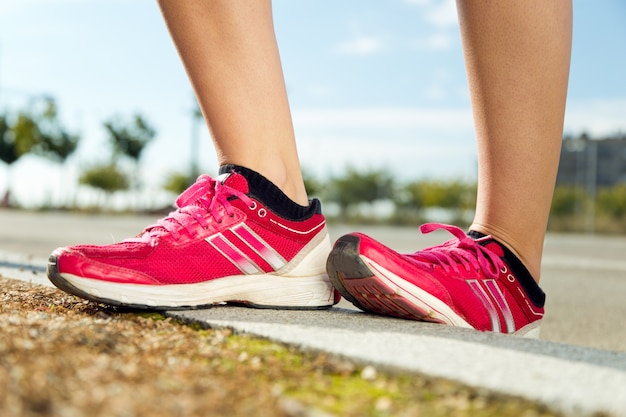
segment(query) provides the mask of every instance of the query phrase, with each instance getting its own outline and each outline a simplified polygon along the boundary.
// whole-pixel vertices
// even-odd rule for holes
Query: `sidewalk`
[[[172,312],[167,315],[212,328],[229,328],[240,333],[247,333],[309,350],[321,351],[384,368],[399,369],[449,379],[496,392],[514,395],[542,403],[570,415],[589,415],[604,413],[615,416],[626,416],[626,353],[582,347],[540,340],[529,340],[516,337],[478,332],[425,323],[369,315],[361,312],[336,307],[325,311],[290,311],[262,310],[230,306],[219,306],[212,309]],[[0,272],[2,276],[48,285],[43,261],[14,254],[0,252]]]

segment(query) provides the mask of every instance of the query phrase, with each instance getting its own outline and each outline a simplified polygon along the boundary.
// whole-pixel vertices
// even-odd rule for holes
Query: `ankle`
[[[249,164],[230,161],[220,161],[220,167],[229,166],[233,166],[244,167],[257,173],[264,177],[277,187],[293,202],[302,206],[308,206],[309,201],[299,166],[292,170],[280,163],[273,165],[253,163]]]
[[[528,271],[535,281],[539,283],[541,271],[541,259],[543,247],[543,239],[540,245],[533,245],[529,242],[525,244],[514,238],[512,234],[504,230],[497,227],[485,225],[477,223],[473,223],[469,228],[470,231],[474,231],[485,235],[489,235],[499,243],[508,249],[515,255]]]
[[[291,174],[274,175],[267,178],[271,181],[289,198],[294,202],[305,207],[309,204],[309,200],[300,171],[298,170]]]
[[[307,201],[305,206],[294,201],[272,181],[263,175],[249,168],[238,165],[230,164],[220,166],[219,174],[224,174],[232,172],[236,172],[242,176],[247,180],[248,188],[248,195],[255,198],[260,201],[268,208],[282,217],[293,220],[299,220],[311,217],[311,215],[320,211],[319,203],[317,200]]]

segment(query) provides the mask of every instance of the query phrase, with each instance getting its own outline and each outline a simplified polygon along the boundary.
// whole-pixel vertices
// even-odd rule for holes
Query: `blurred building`
[[[585,134],[575,137],[566,137],[563,142],[557,178],[557,185],[579,186],[590,190],[602,187],[610,187],[621,183],[626,185],[626,134],[619,134],[609,138],[601,139],[591,139]]]

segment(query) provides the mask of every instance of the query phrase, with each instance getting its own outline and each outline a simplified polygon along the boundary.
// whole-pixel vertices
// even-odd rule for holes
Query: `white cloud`
[[[36,12],[43,6],[50,6],[59,7],[75,5],[80,5],[84,3],[84,0],[21,0],[17,1],[4,1],[0,2],[0,17],[7,17],[18,14]],[[127,3],[133,0],[90,0],[91,4],[98,2],[106,4],[117,3]]]
[[[565,132],[576,134],[584,131],[594,136],[610,135],[619,132],[626,132],[626,96],[625,98],[585,100],[572,102],[568,102],[565,117]]]
[[[430,5],[432,2],[432,0],[405,0],[405,3],[413,5],[424,6]]]
[[[476,144],[472,138],[465,136],[461,138],[441,137],[435,134],[425,135],[395,129],[386,136],[368,137],[352,132],[337,132],[326,135],[313,135],[305,131],[298,135],[299,156],[304,167],[319,178],[324,178],[342,172],[348,165],[361,169],[382,168],[387,169],[400,180],[428,177],[457,177],[474,178],[476,169]]]
[[[15,14],[32,11],[37,7],[51,3],[50,1],[42,0],[22,0],[20,1],[3,1],[0,5],[0,16],[5,17]],[[54,3],[65,3],[65,1],[61,2],[57,1]]]
[[[444,108],[440,109],[412,107],[378,107],[356,108],[293,108],[294,123],[298,128],[309,129],[400,129],[409,128],[432,129],[436,131],[451,133],[468,133],[473,134],[473,122],[471,109],[469,105],[465,107]],[[576,133],[586,131],[594,135],[605,135],[620,132],[626,132],[626,97],[614,99],[600,99],[568,102],[565,118],[565,132]],[[435,98],[448,93],[435,85],[425,93]]]
[[[425,11],[426,20],[437,28],[447,28],[458,25],[458,18],[455,1],[453,0],[405,0],[405,3],[423,8]]]
[[[463,132],[472,131],[473,127],[471,108],[460,108],[440,109],[405,107],[382,107],[380,108],[345,108],[335,109],[331,108],[317,109],[294,109],[293,114],[294,124],[299,127],[314,128],[432,128],[453,132]]]
[[[306,92],[308,96],[319,99],[325,99],[333,97],[335,94],[335,90],[331,87],[325,84],[314,83],[316,84],[311,84],[306,87]]]
[[[425,96],[429,99],[435,101],[440,101],[444,100],[449,97],[447,92],[442,86],[433,84],[426,88],[425,92]]]
[[[340,54],[353,55],[369,55],[380,52],[384,46],[384,42],[381,37],[369,36],[360,36],[341,43],[335,47],[335,52]]]
[[[446,28],[458,25],[458,17],[456,7],[454,0],[440,0],[427,12],[426,16],[428,21],[437,27],[442,28]]]
[[[435,33],[423,38],[415,39],[412,43],[415,47],[419,49],[434,50],[448,50],[452,46],[454,42],[454,38],[451,34],[447,33],[439,32],[440,33]]]
[[[387,167],[401,178],[474,176],[476,148],[471,111],[468,107],[440,109],[409,107],[325,108],[294,109],[293,114],[300,157],[303,165],[320,177],[341,171],[345,166],[350,165],[360,168]]]

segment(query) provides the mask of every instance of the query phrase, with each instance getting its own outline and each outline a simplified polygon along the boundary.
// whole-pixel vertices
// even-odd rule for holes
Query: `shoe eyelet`
[[[255,201],[252,201],[251,205],[249,206],[250,210],[255,210],[257,207],[257,205]]]
[[[263,208],[262,208],[258,210],[258,216],[263,218],[264,217],[265,217],[267,213],[265,209]]]
[[[504,274],[508,272],[508,270],[506,266],[503,266],[500,270],[500,272]]]
[[[515,278],[512,274],[508,274],[507,276],[507,280],[512,283],[515,282]]]

